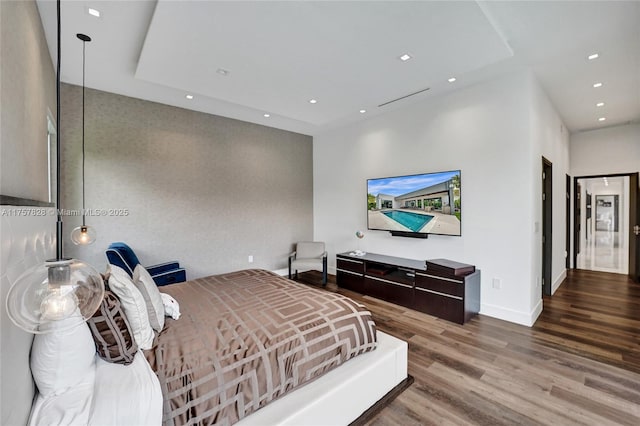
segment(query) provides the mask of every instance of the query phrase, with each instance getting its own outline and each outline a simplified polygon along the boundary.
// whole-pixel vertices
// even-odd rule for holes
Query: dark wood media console
[[[443,259],[435,259],[422,261],[370,253],[360,256],[345,253],[337,254],[337,266],[336,277],[338,286],[427,313],[456,323],[463,324],[480,311],[480,270],[476,270],[474,266]]]

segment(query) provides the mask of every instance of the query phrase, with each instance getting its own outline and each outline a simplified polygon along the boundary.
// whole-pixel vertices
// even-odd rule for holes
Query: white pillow
[[[144,298],[147,309],[148,316],[151,327],[158,332],[162,331],[165,321],[165,315],[163,303],[158,289],[153,279],[147,270],[139,263],[135,268],[133,276],[133,282]]]
[[[128,273],[118,266],[113,265],[109,265],[110,269],[109,282],[109,289],[118,296],[133,332],[134,338],[139,348],[144,349],[151,349],[154,337],[154,333],[150,324],[145,301],[139,290],[137,289]]]
[[[165,315],[171,317],[175,320],[178,320],[181,314],[179,305],[175,298],[174,298],[168,294],[164,293],[160,293],[164,307]]]
[[[44,397],[59,395],[81,382],[83,378],[93,374],[95,366],[95,358],[96,348],[89,328],[79,315],[50,324],[55,331],[45,334],[36,334],[32,345],[30,359],[31,372],[40,394]],[[55,329],[66,327],[71,322],[78,322],[77,326],[69,330],[61,331]]]

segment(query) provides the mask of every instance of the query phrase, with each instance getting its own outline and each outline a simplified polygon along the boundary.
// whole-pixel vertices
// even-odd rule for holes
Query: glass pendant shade
[[[84,322],[93,316],[98,308],[104,296],[104,285],[101,275],[91,266],[81,261],[74,259],[64,259],[47,261],[28,270],[19,277],[10,289],[7,296],[7,309],[8,315],[12,322],[22,329],[30,333],[40,334],[52,331],[52,325],[56,325],[55,330],[59,331],[72,328],[81,323],[77,321],[61,321],[73,316],[81,317]]]
[[[94,228],[90,226],[83,225],[74,229],[71,234],[71,238],[72,242],[76,245],[87,245],[91,244],[95,242],[97,237],[97,233]]]

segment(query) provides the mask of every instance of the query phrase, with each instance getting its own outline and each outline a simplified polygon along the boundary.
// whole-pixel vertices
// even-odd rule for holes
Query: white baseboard
[[[552,283],[551,294],[553,295],[560,286],[564,280],[567,276],[567,271],[565,268],[560,274],[556,280]]]
[[[480,314],[526,326],[531,327],[535,322],[542,311],[543,306],[541,298],[532,311],[528,313],[509,309],[499,306],[486,304],[482,304],[481,307]]]

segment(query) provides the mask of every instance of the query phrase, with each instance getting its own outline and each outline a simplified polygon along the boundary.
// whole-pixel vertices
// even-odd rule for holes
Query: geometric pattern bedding
[[[252,269],[208,277],[162,287],[162,292],[168,293],[178,301],[182,316],[176,321],[168,318],[152,349],[144,352],[160,381],[164,398],[163,424],[168,426],[216,424],[231,425],[284,394],[318,377],[358,355],[376,348],[376,328],[370,313],[364,306],[340,294],[322,291],[294,282],[269,271]]]

